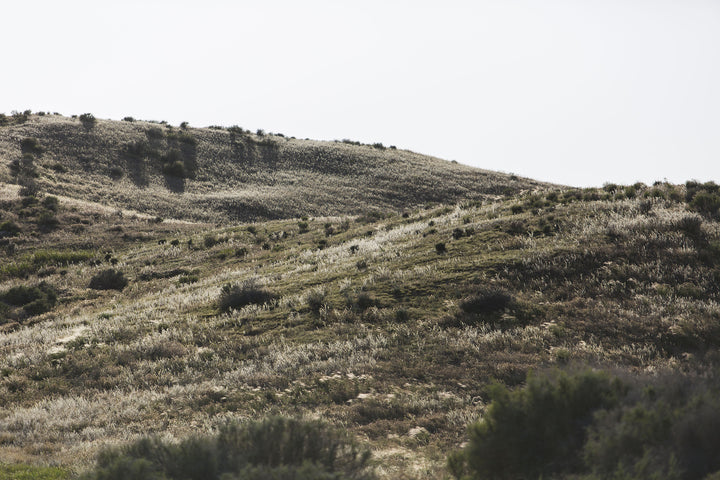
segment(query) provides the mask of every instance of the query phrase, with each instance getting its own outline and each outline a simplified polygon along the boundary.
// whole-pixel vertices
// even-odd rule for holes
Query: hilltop
[[[37,180],[3,185],[0,218],[0,399],[0,462],[23,464],[17,467],[0,466],[0,477],[15,468],[32,471],[35,478],[71,478],[91,467],[103,446],[128,444],[152,433],[173,445],[208,446],[194,436],[220,431],[231,421],[284,416],[331,423],[371,450],[377,476],[384,478],[460,478],[484,468],[488,478],[701,478],[720,469],[716,453],[720,382],[720,187],[713,183],[609,185],[598,189],[559,187],[472,169],[413,154],[365,146],[270,138],[281,145],[277,172],[290,170],[290,150],[356,152],[372,165],[373,181],[363,181],[341,200],[331,199],[332,216],[312,200],[270,219],[240,221],[234,210],[193,205],[189,198],[211,198],[207,184],[213,156],[199,154],[182,192],[168,187],[162,168],[188,156],[149,167],[145,186],[134,184],[127,162],[114,180],[105,170],[115,165],[89,154],[73,159],[68,141],[55,143],[44,130],[72,131],[77,140],[103,131],[103,120],[84,133],[81,121],[47,116],[0,128],[5,152],[27,151],[39,165]],[[381,167],[393,154],[407,162],[438,169],[447,200],[378,194],[373,204],[360,201],[374,181],[390,181]],[[113,145],[148,141],[147,128],[164,129],[163,142],[183,131],[141,122],[106,122],[119,138]],[[198,152],[236,140],[246,147],[264,137],[213,129],[192,130]],[[352,161],[338,156],[334,173],[326,166],[322,178],[361,178]],[[466,177],[476,191],[451,190],[449,179]],[[170,214],[158,206],[142,206],[147,199],[178,202]],[[155,157],[144,143],[137,149],[148,166]],[[262,178],[243,163],[236,175]],[[292,170],[312,181],[312,166]],[[77,152],[106,150],[75,143]]]
[[[506,174],[482,170],[378,144],[365,146],[348,140],[329,142],[296,139],[260,131],[252,133],[238,127],[182,128],[163,123],[138,121],[128,117],[125,121],[73,118],[56,115],[18,115],[5,119],[6,126],[0,128],[0,181],[15,182],[9,162],[23,158],[23,154],[34,156],[38,186],[48,193],[163,217],[204,222],[252,221],[309,216],[331,216],[366,213],[370,211],[401,211],[427,205],[494,198],[542,187],[542,183]]]

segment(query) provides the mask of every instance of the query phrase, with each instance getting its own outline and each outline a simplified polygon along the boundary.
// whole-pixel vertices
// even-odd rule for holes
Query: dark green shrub
[[[0,223],[0,238],[7,237],[12,237],[17,235],[21,230],[19,226],[11,220]]]
[[[198,275],[191,274],[187,275],[183,275],[179,277],[177,283],[180,284],[184,284],[195,283],[200,280],[199,279]]]
[[[708,388],[706,381],[675,376],[654,378],[645,384],[635,386],[636,392],[628,396],[626,402],[613,409],[599,412],[588,432],[588,439],[584,448],[584,458],[587,465],[600,478],[656,478],[686,480],[703,479],[709,474],[720,471],[720,457],[717,453],[720,449],[720,400],[717,394],[717,379],[709,380],[715,387]]]
[[[111,178],[115,179],[119,179],[124,175],[124,171],[121,167],[117,166],[114,166],[109,169],[109,174]]]
[[[127,116],[122,119],[122,120],[128,122],[135,122],[135,118],[131,116]]]
[[[89,129],[93,128],[96,125],[97,121],[93,114],[89,113],[84,113],[79,116],[79,119],[82,124],[84,128]]]
[[[58,227],[59,221],[53,212],[49,211],[43,211],[38,215],[37,220],[37,224],[41,229],[46,231],[54,229]]]
[[[162,129],[158,127],[151,127],[145,132],[148,139],[153,140],[159,140],[163,138],[165,134],[164,133]]]
[[[225,284],[222,288],[220,297],[218,301],[218,308],[224,312],[234,309],[238,309],[248,305],[255,304],[260,305],[268,303],[277,298],[275,294],[264,288],[257,285],[255,281],[246,281],[241,284]]]
[[[441,254],[446,253],[447,250],[446,245],[444,242],[438,242],[437,244],[436,242],[435,249],[437,254]]]
[[[18,307],[22,307],[26,314],[30,316],[37,315],[44,313],[52,309],[56,303],[57,299],[57,290],[46,282],[42,282],[32,287],[21,286],[13,287],[6,292],[0,295],[0,301],[6,304]]]
[[[720,194],[715,192],[702,191],[697,193],[689,204],[690,208],[702,214],[715,218],[720,218]]]
[[[203,243],[206,248],[210,248],[222,242],[223,240],[217,237],[216,235],[212,234],[206,234],[203,239]]]
[[[166,175],[172,176],[180,178],[184,178],[187,176],[185,167],[183,161],[175,161],[173,162],[164,164],[162,168],[162,172]]]
[[[375,476],[368,466],[370,455],[369,450],[360,448],[347,434],[318,421],[306,421],[276,417],[272,417],[265,420],[226,424],[213,436],[191,437],[177,444],[167,443],[157,438],[145,438],[126,446],[106,449],[98,456],[96,469],[85,476],[86,480],[132,479],[139,480],[219,480],[248,479],[341,480],[345,479],[368,480]]]
[[[26,137],[21,140],[21,149],[22,153],[36,154],[38,155],[42,154],[44,150],[40,144],[37,138],[31,137]]]
[[[480,288],[477,293],[470,296],[462,300],[459,307],[466,313],[475,314],[486,314],[501,311],[511,306],[514,301],[513,296],[508,292],[499,288],[491,287]]]
[[[106,269],[93,276],[89,283],[89,288],[99,290],[116,290],[121,291],[127,286],[128,282],[122,271],[111,269]]]
[[[59,202],[57,197],[51,196],[46,196],[42,201],[42,206],[48,210],[52,211],[54,212],[58,210]]]
[[[583,466],[581,452],[586,436],[586,428],[591,424],[595,410],[615,405],[622,392],[622,385],[605,373],[586,371],[572,375],[563,373],[550,377],[529,375],[525,387],[511,391],[501,384],[494,384],[489,390],[491,401],[482,419],[469,427],[470,439],[466,449],[449,457],[449,468],[457,478],[488,479],[523,479],[556,478],[554,474],[580,472]]]

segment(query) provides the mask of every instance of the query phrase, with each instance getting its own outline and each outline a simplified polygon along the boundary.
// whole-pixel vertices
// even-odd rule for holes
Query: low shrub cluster
[[[115,269],[107,269],[98,273],[92,277],[89,283],[89,288],[99,290],[116,290],[121,291],[127,286],[128,281],[125,277],[123,272]]]
[[[232,309],[238,309],[248,305],[255,304],[260,305],[268,303],[277,298],[277,295],[263,287],[259,286],[254,280],[249,280],[239,284],[225,284],[222,288],[220,297],[218,300],[218,307],[221,311],[226,312]]]
[[[720,186],[712,182],[707,182],[702,184],[694,181],[688,181],[686,184],[686,200],[690,209],[714,219],[720,219]]]
[[[155,437],[145,438],[126,446],[106,449],[98,456],[96,468],[82,478],[89,480],[132,478],[138,480],[162,479],[171,480],[236,480],[284,479],[307,480],[369,480],[376,477],[368,466],[370,452],[360,447],[345,433],[318,421],[308,421],[279,417],[272,417],[264,420],[228,424],[221,427],[215,435],[191,437],[179,443],[169,443]]]
[[[39,155],[43,153],[44,150],[40,143],[38,139],[33,137],[26,137],[21,140],[21,153],[27,153]]]
[[[509,307],[514,300],[513,296],[508,292],[502,289],[495,287],[482,287],[476,293],[467,297],[460,302],[460,307],[465,313],[474,314],[488,314],[501,311]]]
[[[0,295],[0,318],[6,316],[17,317],[19,313],[25,316],[32,316],[44,313],[52,309],[55,305],[57,301],[57,292],[55,288],[46,282],[42,282],[34,286],[19,286],[13,287]],[[12,314],[11,307],[19,308],[21,312],[16,311]],[[5,311],[5,315],[1,314]]]
[[[93,114],[89,113],[84,113],[79,116],[79,119],[82,124],[84,128],[89,129],[93,128],[96,124],[97,120]]]
[[[707,478],[720,472],[720,400],[717,394],[720,384],[717,378],[689,379],[678,374],[651,378],[622,379],[597,370],[541,376],[529,375],[525,387],[511,391],[501,384],[493,385],[489,391],[491,402],[483,418],[469,428],[470,441],[464,449],[451,455],[448,466],[455,477],[465,479],[504,479],[569,478],[590,480],[599,479],[645,479],[656,478],[686,480]]]

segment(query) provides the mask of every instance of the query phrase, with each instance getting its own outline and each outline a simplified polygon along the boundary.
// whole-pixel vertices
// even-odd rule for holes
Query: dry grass
[[[465,425],[482,414],[488,385],[494,378],[512,386],[523,382],[527,371],[577,362],[639,371],[695,370],[718,364],[720,259],[717,255],[720,230],[718,223],[695,215],[682,202],[667,200],[621,199],[596,191],[565,190],[407,211],[374,219],[342,215],[213,226],[205,224],[157,222],[61,198],[56,216],[61,219],[57,231],[41,232],[19,214],[23,207],[11,188],[6,188],[3,217],[18,221],[23,233],[10,239],[15,251],[0,250],[3,263],[15,262],[42,249],[69,250],[83,244],[92,257],[62,265],[44,264],[24,277],[3,273],[0,291],[45,280],[60,291],[58,306],[41,316],[5,321],[0,332],[0,404],[0,461],[58,462],[78,471],[88,466],[101,446],[129,441],[149,432],[176,438],[210,430],[226,419],[285,413],[328,419],[371,444],[385,478],[436,478],[444,475],[445,455],[465,440]],[[222,313],[216,306],[223,285],[250,280],[278,295],[273,301]],[[483,286],[510,292],[515,300],[502,311],[466,312],[460,308],[462,300],[478,293]],[[88,279],[112,263],[131,281],[122,292],[88,290]],[[197,130],[199,150],[231,141],[227,131]],[[123,126],[128,136],[150,126],[139,123]],[[65,119],[55,119],[58,131],[78,126]],[[111,128],[120,136],[117,125],[99,121],[96,129]],[[295,141],[277,138],[287,149],[295,148]],[[444,241],[447,252],[439,255],[434,245]],[[45,119],[26,128],[48,128]],[[196,217],[192,206],[180,218]],[[163,190],[151,184],[144,195]],[[325,143],[311,146],[319,156]],[[396,152],[378,150],[379,159]]]
[[[238,135],[226,130],[210,129],[179,129],[151,123],[99,120],[93,129],[85,131],[78,120],[54,116],[31,116],[27,123],[0,128],[0,156],[4,167],[20,155],[20,141],[24,138],[37,138],[45,153],[37,160],[40,186],[55,194],[153,216],[211,222],[250,221],[277,218],[354,214],[377,209],[398,211],[430,203],[449,203],[514,193],[542,185],[536,182],[472,168],[402,150],[385,150],[336,142],[320,142],[269,135],[262,137],[247,133]],[[190,175],[186,178],[175,178],[162,173],[162,156],[172,151],[179,152]],[[10,181],[9,170],[0,167],[0,180]],[[142,145],[140,149],[128,153],[128,145]]]

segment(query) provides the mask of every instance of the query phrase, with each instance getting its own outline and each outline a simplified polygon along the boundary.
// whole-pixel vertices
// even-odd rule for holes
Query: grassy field
[[[35,182],[50,193],[136,211],[153,216],[208,222],[251,221],[308,216],[359,214],[374,210],[400,211],[434,203],[453,203],[515,193],[540,186],[540,182],[473,168],[403,150],[344,141],[325,142],[297,139],[278,134],[250,133],[238,127],[222,128],[181,128],[159,123],[99,120],[89,128],[79,120],[55,115],[31,115],[24,121],[0,127],[0,157],[5,160],[0,171],[0,180],[15,183],[17,175],[10,164],[27,156],[34,161]]]
[[[99,202],[104,190],[78,195],[89,184],[50,184],[41,175],[39,194],[21,196],[16,185],[3,184],[0,263],[0,358],[0,463],[61,467],[70,476],[89,469],[102,446],[125,444],[151,433],[171,441],[211,432],[228,421],[283,415],[325,420],[346,430],[370,449],[380,478],[441,478],[448,475],[447,456],[467,441],[467,425],[483,416],[489,401],[487,386],[496,380],[511,388],[524,386],[527,372],[587,365],[631,375],[709,375],[717,369],[720,338],[720,224],[690,195],[693,185],[615,186],[586,190],[540,186],[524,193],[469,196],[463,200],[400,209],[381,204],[364,214],[343,214],[337,202],[327,216],[305,203],[307,214],[250,223],[231,222],[221,209],[211,225],[205,209],[161,216],[161,206],[139,209],[137,201]],[[111,270],[121,273],[127,286],[104,282],[99,274]],[[2,467],[0,478],[25,478],[6,472],[27,467]],[[70,119],[38,119],[67,129]],[[209,130],[193,134],[229,136],[227,131]],[[48,470],[47,478],[65,478]]]

